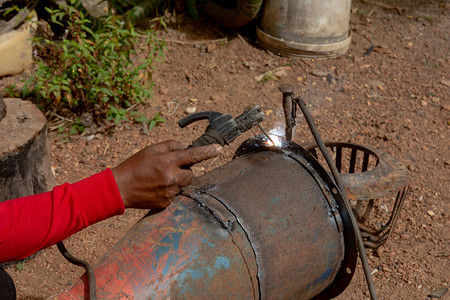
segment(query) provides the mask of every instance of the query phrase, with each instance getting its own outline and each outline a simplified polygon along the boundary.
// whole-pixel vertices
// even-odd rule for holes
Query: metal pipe
[[[357,221],[354,215],[349,201],[346,194],[344,185],[342,181],[339,173],[331,157],[328,152],[324,143],[320,136],[320,135],[308,110],[304,101],[300,96],[294,100],[300,107],[304,115],[312,134],[324,157],[328,165],[332,172],[334,178],[344,198],[344,202],[349,213],[353,226],[357,240],[357,243],[360,256],[364,271],[366,280],[372,300],[376,300],[377,298],[376,293],[366,253],[365,252],[364,245],[358,225]]]
[[[322,295],[322,299],[334,297],[344,290],[350,281],[356,264],[356,248],[351,223],[347,218],[341,196],[332,194],[334,183],[320,164],[304,149],[292,142],[282,146],[272,146],[260,138],[245,143],[241,146],[236,159],[200,177],[190,186],[186,187],[170,206],[159,214],[148,215],[138,222],[94,267],[97,279],[97,293],[99,298],[129,297],[137,299],[150,298],[175,298],[280,299],[308,299]],[[86,280],[81,280],[68,291],[56,297],[58,299],[84,299]]]

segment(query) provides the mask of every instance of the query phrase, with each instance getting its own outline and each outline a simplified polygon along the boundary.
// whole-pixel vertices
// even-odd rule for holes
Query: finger
[[[186,148],[186,146],[181,143],[178,142],[173,140],[170,140],[149,146],[152,150],[159,152],[169,152],[181,150]]]
[[[177,195],[181,190],[180,188],[176,186],[174,186],[167,188],[162,194],[162,195],[160,199],[161,200],[160,202],[167,207]]]
[[[218,145],[210,145],[206,146],[199,147],[191,148],[175,152],[175,159],[178,165],[179,166],[190,165],[202,161],[206,159],[212,158],[217,156],[223,152],[222,146]]]
[[[176,185],[180,188],[189,185],[193,182],[194,176],[193,172],[189,169],[183,169],[185,170],[181,170],[176,176]]]

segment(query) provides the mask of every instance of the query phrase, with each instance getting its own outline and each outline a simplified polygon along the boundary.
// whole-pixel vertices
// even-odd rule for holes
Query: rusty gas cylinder
[[[262,139],[251,139],[243,144],[232,161],[200,177],[182,192],[168,208],[157,214],[150,213],[138,222],[95,266],[98,298],[109,298],[118,297],[140,299],[289,299],[331,298],[342,292],[351,280],[356,262],[356,250],[353,231],[339,191],[320,164],[305,150],[293,142],[286,142],[280,146],[270,146]],[[82,299],[87,297],[85,276],[69,290],[56,298],[60,299]]]

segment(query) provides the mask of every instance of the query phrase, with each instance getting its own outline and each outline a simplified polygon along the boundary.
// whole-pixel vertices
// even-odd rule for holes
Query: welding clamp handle
[[[213,144],[218,144],[222,145],[228,144],[233,141],[240,132],[235,132],[238,131],[238,125],[232,116],[227,114],[224,114],[212,111],[206,111],[192,114],[182,119],[178,123],[181,128],[183,128],[192,123],[200,120],[207,119],[210,123],[207,127],[204,134],[201,137],[194,141],[190,147],[196,147]]]
[[[179,125],[181,129],[195,122],[202,120],[208,120],[210,124],[216,119],[223,115],[223,114],[218,112],[212,111],[203,111],[205,112],[200,112],[191,114],[184,118],[180,120],[179,119],[178,125]]]
[[[224,137],[219,133],[215,130],[208,130],[208,128],[202,136],[201,136],[196,140],[192,142],[191,146],[187,147],[189,148],[193,147],[197,147],[214,144],[219,144],[222,146],[229,143],[226,142],[226,138]]]

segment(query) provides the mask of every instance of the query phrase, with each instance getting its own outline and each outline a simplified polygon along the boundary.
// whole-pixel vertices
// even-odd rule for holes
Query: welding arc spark
[[[257,124],[259,128],[268,139],[269,139],[272,144],[273,145],[275,146],[276,145],[274,141],[272,139],[263,128],[260,124]]]

